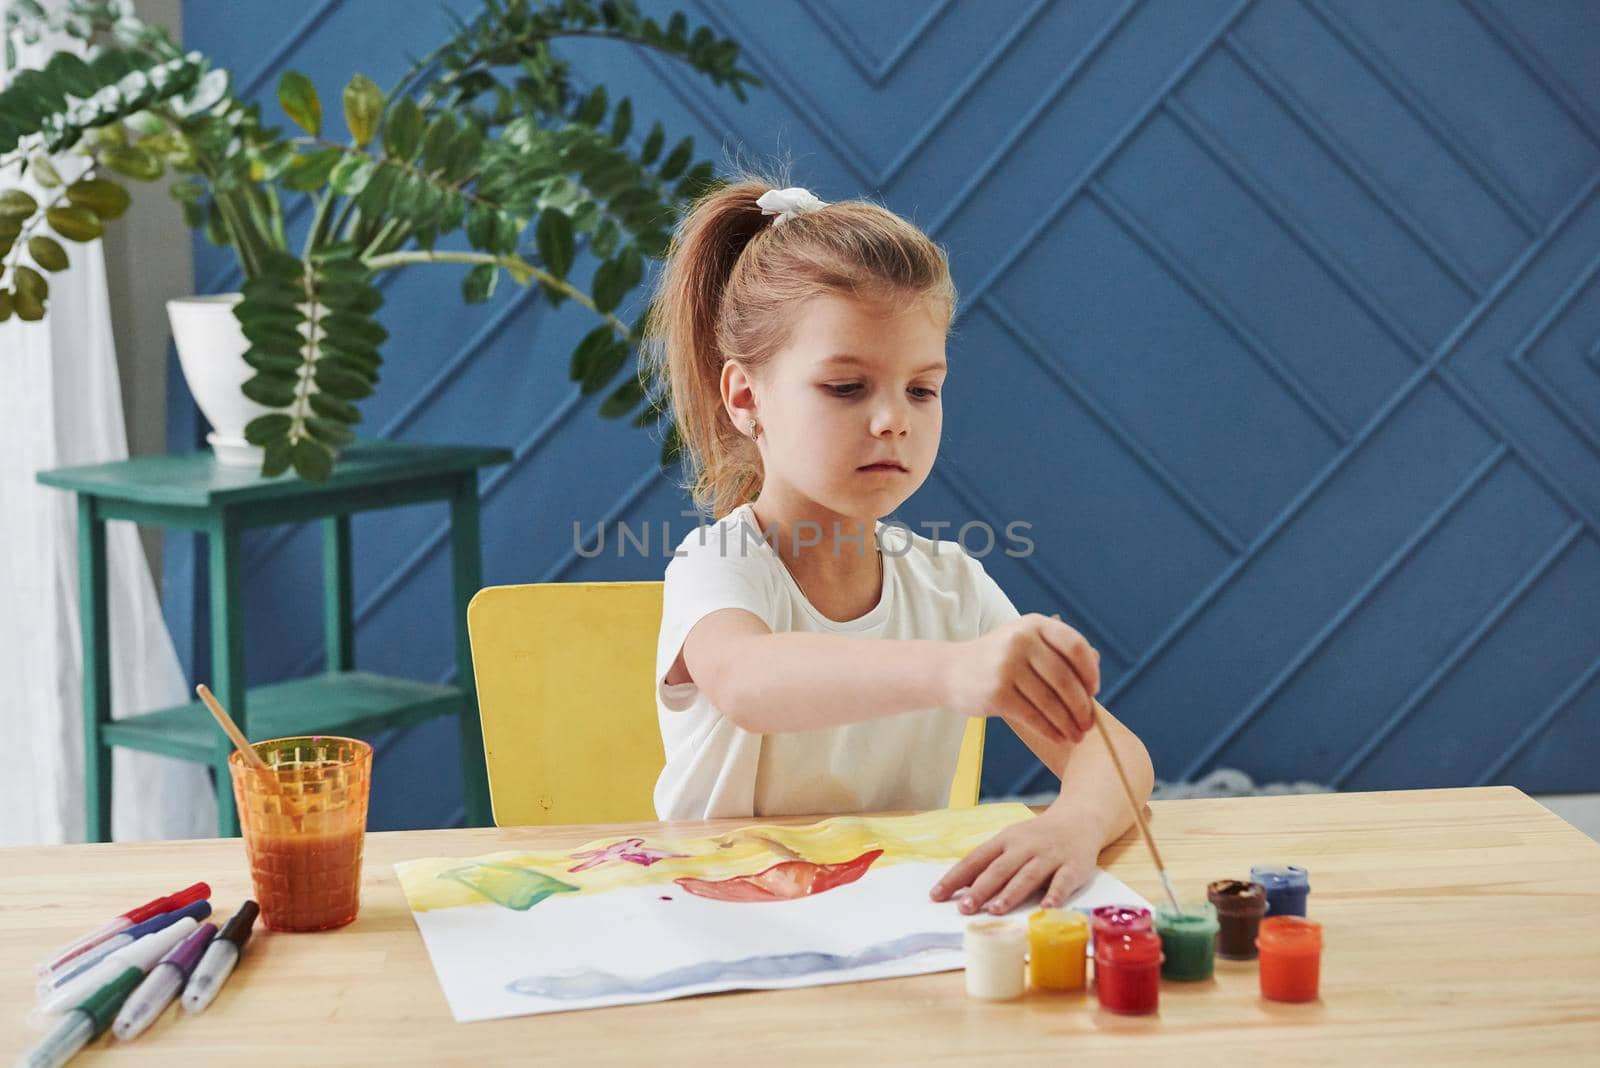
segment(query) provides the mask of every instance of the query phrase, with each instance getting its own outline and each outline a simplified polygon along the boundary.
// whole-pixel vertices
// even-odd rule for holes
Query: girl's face
[[[761,426],[758,444],[765,469],[760,499],[797,519],[844,517],[868,522],[890,514],[922,485],[931,471],[942,433],[942,392],[946,374],[946,326],[930,300],[900,309],[834,294],[810,298],[797,310],[789,341],[751,379],[741,366],[731,363],[724,369],[724,395],[737,426],[747,433],[751,417]]]

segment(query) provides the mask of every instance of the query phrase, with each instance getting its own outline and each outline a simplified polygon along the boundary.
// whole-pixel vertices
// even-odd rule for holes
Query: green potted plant
[[[599,37],[669,55],[743,99],[758,78],[738,66],[739,46],[675,13],[664,25],[641,14],[634,0],[488,0],[476,19],[453,21],[451,36],[387,91],[356,73],[339,95],[347,137],[329,131],[321,97],[308,77],[292,71],[281,76],[276,95],[294,129],[264,126],[259,106],[236,98],[227,72],[136,19],[130,0],[74,0],[50,14],[32,0],[11,0],[6,19],[8,69],[16,67],[13,39],[35,44],[50,32],[88,42],[86,51],[57,50],[41,68],[16,72],[0,96],[0,173],[20,176],[0,185],[0,318],[41,319],[48,309],[48,273],[67,267],[66,241],[93,241],[130,203],[117,177],[153,181],[172,171],[186,220],[235,253],[245,278],[241,293],[168,306],[187,379],[213,426],[218,459],[262,464],[262,473],[325,479],[377,381],[385,332],[374,316],[383,301],[372,280],[381,272],[423,263],[465,264],[464,300],[487,301],[504,274],[556,304],[570,300],[590,308],[598,320],[573,351],[570,372],[586,394],[611,386],[640,342],[647,312],[626,323],[615,312],[643,279],[646,260],[664,254],[678,206],[715,183],[711,162],[695,160],[692,137],[671,144],[659,121],[632,148],[633,108],[627,97],[613,102],[603,84],[578,93],[569,64],[550,48],[562,37]],[[629,374],[601,401],[600,414],[647,426],[665,419],[663,399]],[[291,241],[282,205],[293,195],[311,198],[310,223]],[[600,261],[586,286],[570,277],[581,243]],[[665,459],[677,445],[669,424],[662,444]]]

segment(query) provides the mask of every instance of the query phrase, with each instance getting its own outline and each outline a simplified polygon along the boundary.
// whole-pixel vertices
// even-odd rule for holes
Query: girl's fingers
[[[934,886],[929,893],[934,901],[947,901],[956,891],[969,886],[979,873],[1003,853],[1004,847],[995,839],[990,839],[954,865]]]
[[[1071,866],[1064,865],[1056,870],[1042,901],[1042,908],[1061,908],[1071,896],[1086,880],[1080,877]]]
[[[1051,714],[1054,703],[1046,688],[1032,676],[1031,671],[1028,676],[1013,682],[1013,688],[1026,719],[1035,730],[1051,743],[1065,743],[1070,729],[1071,718],[1058,712]],[[1068,726],[1064,727],[1060,721],[1064,719]]]
[[[1021,867],[1000,892],[993,897],[989,905],[989,911],[996,914],[1002,914],[1010,911],[1026,900],[1042,884],[1051,877],[1052,863],[1040,858],[1034,858]]]
[[[1005,853],[993,860],[974,882],[959,906],[962,913],[972,913],[983,907],[999,891],[1004,887],[1025,863],[1025,854]]]
[[[1060,711],[1059,725],[1072,743],[1076,744],[1081,741],[1086,730],[1078,724],[1080,717],[1086,715],[1090,699],[1074,673],[1061,662],[1050,650],[1046,649],[1043,656],[1029,661],[1029,665],[1042,684],[1047,687]]]
[[[1099,667],[1099,655],[1077,631],[1053,617],[1050,625],[1043,626],[1040,631],[1046,642],[1073,671],[1086,695],[1091,696],[1098,693],[1100,684]],[[1086,702],[1081,708],[1074,708],[1075,718],[1084,731],[1093,727],[1093,705]]]

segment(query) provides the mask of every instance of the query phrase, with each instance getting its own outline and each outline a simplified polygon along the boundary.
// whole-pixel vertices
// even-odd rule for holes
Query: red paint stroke
[[[843,863],[820,865],[807,860],[779,862],[757,874],[712,881],[690,878],[679,878],[673,881],[688,892],[701,897],[722,901],[746,903],[796,899],[821,893],[857,881],[884,851],[877,848]]]

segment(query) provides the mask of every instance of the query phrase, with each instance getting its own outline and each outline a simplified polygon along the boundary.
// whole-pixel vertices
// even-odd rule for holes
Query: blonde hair
[[[838,294],[900,305],[931,299],[947,329],[957,300],[945,253],[918,228],[880,205],[861,200],[836,202],[806,214],[789,216],[780,227],[755,204],[758,197],[782,184],[748,172],[698,198],[679,220],[655,289],[644,350],[646,368],[668,400],[689,476],[685,483],[697,508],[717,518],[755,497],[764,477],[756,444],[731,424],[721,399],[721,378],[724,362],[737,360],[753,373],[767,363],[789,338],[795,309],[806,299],[823,294]]]

